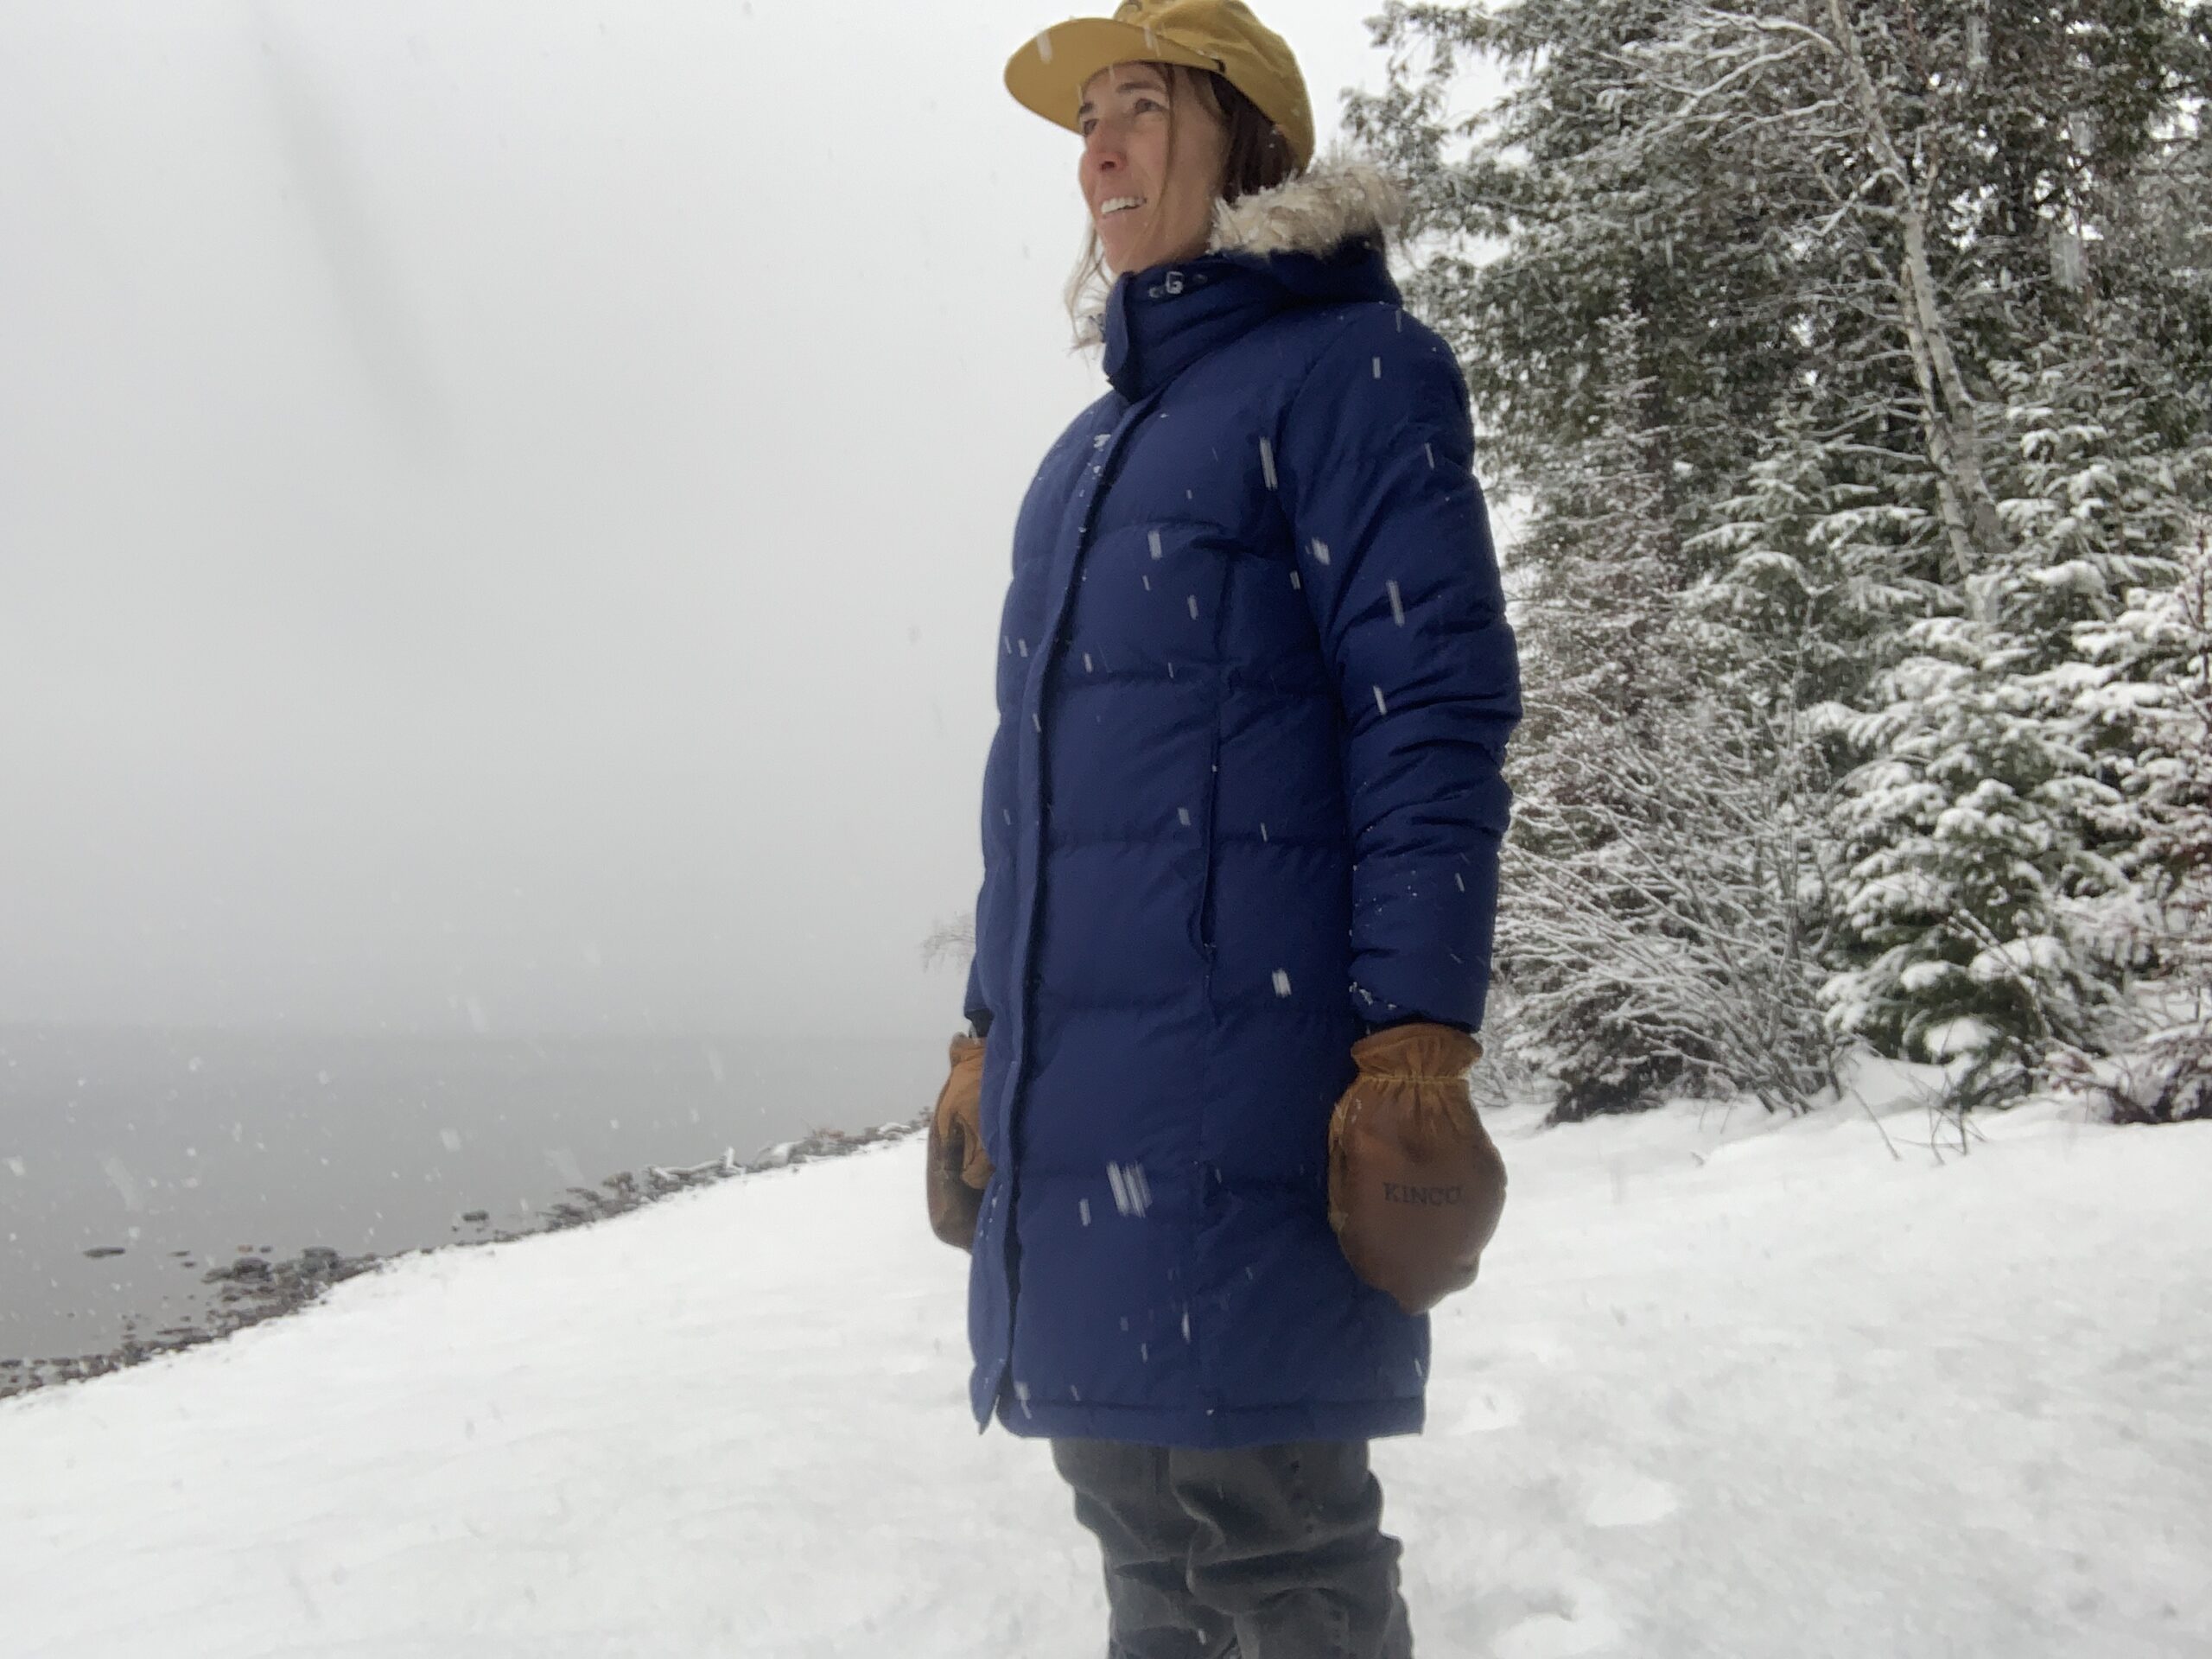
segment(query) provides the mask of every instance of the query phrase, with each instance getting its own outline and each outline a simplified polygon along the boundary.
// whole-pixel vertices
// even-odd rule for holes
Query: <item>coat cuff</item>
[[[1456,1020],[1437,1020],[1425,1014],[1416,1013],[1399,1014],[1382,1020],[1361,1020],[1363,1036],[1371,1035],[1377,1032],[1408,1024],[1424,1023],[1442,1026],[1471,1037],[1478,1036],[1477,1028]]]

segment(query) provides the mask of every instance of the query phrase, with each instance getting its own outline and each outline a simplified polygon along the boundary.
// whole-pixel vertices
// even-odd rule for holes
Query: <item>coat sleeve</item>
[[[1297,567],[1344,717],[1344,767],[1353,857],[1351,994],[1356,1015],[1374,1025],[1417,1018],[1478,1030],[1488,987],[1500,849],[1511,799],[1501,771],[1509,736],[1521,716],[1518,662],[1480,487],[1473,475],[1472,435],[1465,384],[1446,343],[1401,310],[1363,309],[1316,364],[1286,408],[1273,467],[1296,546]]]

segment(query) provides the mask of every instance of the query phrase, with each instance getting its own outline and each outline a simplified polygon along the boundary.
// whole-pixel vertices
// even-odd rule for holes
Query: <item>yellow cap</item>
[[[1138,61],[1170,63],[1219,73],[1281,129],[1300,168],[1312,161],[1315,141],[1313,120],[1304,80],[1287,42],[1261,23],[1243,0],[1124,0],[1111,18],[1075,18],[1043,30],[1009,59],[1004,77],[1008,89],[1023,105],[1059,125],[1077,131],[1082,88],[1097,73],[1118,63]]]

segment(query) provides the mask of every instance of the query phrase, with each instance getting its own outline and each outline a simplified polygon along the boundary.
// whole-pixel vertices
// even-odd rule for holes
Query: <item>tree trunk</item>
[[[1896,146],[1855,30],[1842,0],[1825,0],[1827,15],[1852,93],[1878,168],[1891,182],[1904,249],[1894,277],[1899,308],[1923,400],[1929,456],[1937,474],[1944,526],[1961,583],[2003,554],[2007,542],[1981,462],[1982,443],[1974,402],[1959,368],[1942,317],[1928,246],[1928,193]]]

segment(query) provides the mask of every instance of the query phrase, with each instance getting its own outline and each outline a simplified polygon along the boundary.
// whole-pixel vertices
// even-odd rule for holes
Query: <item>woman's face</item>
[[[1204,251],[1227,153],[1226,123],[1201,99],[1186,93],[1169,114],[1177,91],[1163,65],[1137,62],[1114,66],[1093,77],[1084,90],[1078,120],[1084,143],[1078,179],[1109,267],[1117,274],[1191,257]]]

